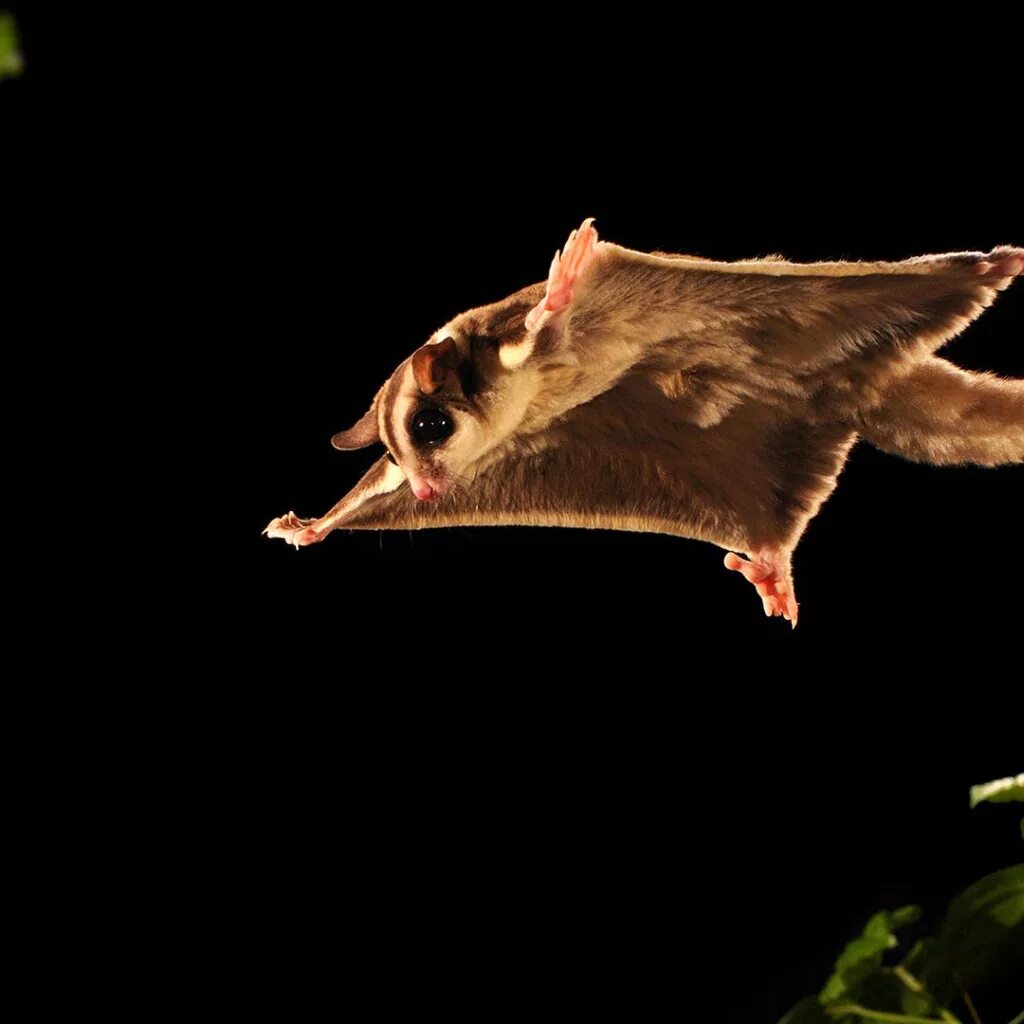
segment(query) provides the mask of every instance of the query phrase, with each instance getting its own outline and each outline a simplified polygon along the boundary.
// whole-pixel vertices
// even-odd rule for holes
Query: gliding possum
[[[798,621],[790,558],[805,528],[833,489],[845,459],[858,438],[907,459],[935,464],[973,463],[988,466],[1024,462],[1024,381],[966,371],[933,354],[982,312],[1024,269],[1024,248],[999,247],[991,252],[925,256],[894,263],[790,263],[779,258],[729,263],[658,253],[646,254],[601,241],[588,218],[551,262],[548,280],[453,318],[396,369],[357,424],[331,439],[335,448],[349,450],[383,442],[387,452],[334,508],[317,520],[276,517],[264,532],[301,547],[319,541],[334,529],[412,529],[453,525],[539,525],[660,532],[708,541],[728,550],[724,563],[756,586],[766,614]]]

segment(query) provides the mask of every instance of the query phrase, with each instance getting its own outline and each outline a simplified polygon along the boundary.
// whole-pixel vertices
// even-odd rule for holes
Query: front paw
[[[297,548],[321,541],[322,537],[310,524],[314,521],[309,519],[301,519],[293,512],[289,512],[284,516],[273,519],[262,533],[267,537],[283,539]]]

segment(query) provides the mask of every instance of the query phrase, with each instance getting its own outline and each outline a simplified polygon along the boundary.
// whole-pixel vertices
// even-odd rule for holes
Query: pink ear
[[[337,433],[332,437],[331,442],[333,447],[340,450],[351,450],[364,448],[380,440],[376,407],[376,401],[368,412],[349,430]]]
[[[436,343],[430,343],[417,350],[412,357],[413,372],[418,386],[423,393],[432,394],[441,388],[449,372],[456,370],[459,360],[459,354],[456,344],[452,338],[448,337]]]

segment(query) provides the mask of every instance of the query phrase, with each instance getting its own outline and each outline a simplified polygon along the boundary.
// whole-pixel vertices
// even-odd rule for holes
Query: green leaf
[[[885,967],[871,973],[852,989],[848,996],[849,1001],[874,1010],[918,1016],[927,1016],[932,1008],[933,1002],[926,993],[912,991],[898,978]]]
[[[914,905],[908,905],[889,913],[889,926],[891,930],[895,930],[916,922],[920,918],[921,912],[921,907]]]
[[[920,914],[920,907],[907,906],[891,912],[881,911],[872,916],[865,926],[862,935],[848,943],[836,961],[833,972],[820,993],[821,1003],[826,1004],[848,999],[851,991],[880,968],[884,953],[898,944],[894,931],[898,928],[917,920]]]
[[[1024,921],[1024,864],[1017,864],[989,875],[976,882],[951,902],[939,939],[949,932],[962,932],[969,927],[982,925],[988,916],[994,919],[1009,929]]]
[[[780,1020],[779,1024],[833,1024],[833,1019],[827,1014],[816,996],[807,996],[799,1002]]]
[[[934,958],[936,941],[935,937],[925,937],[915,943],[900,965],[913,976],[920,977],[926,964]]]
[[[927,937],[917,941],[897,969],[893,970],[892,976],[901,982],[900,1003],[902,1012],[907,1015],[923,1017],[934,1015],[938,1008],[936,1001],[930,992],[925,989],[920,980],[923,969],[933,955],[936,942],[935,937]]]
[[[973,808],[982,802],[1001,802],[1024,801],[1024,773],[1019,775],[1005,778],[982,784],[972,786],[970,790],[970,806]]]
[[[19,50],[17,30],[13,16],[6,12],[0,12],[0,80],[6,77],[13,77],[19,75],[23,67],[23,60]]]
[[[1024,960],[1024,864],[1019,864],[985,877],[967,889],[952,902],[942,927],[933,945],[920,952],[916,947],[906,963],[916,954],[918,962],[915,973],[940,1004],[947,1005],[959,994],[962,986],[968,990],[1015,968]]]

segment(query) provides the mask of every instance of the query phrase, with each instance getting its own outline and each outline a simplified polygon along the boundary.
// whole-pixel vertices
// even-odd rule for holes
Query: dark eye
[[[426,407],[415,413],[410,422],[410,432],[414,440],[419,444],[426,445],[438,443],[448,438],[454,432],[454,424],[451,418],[439,408],[433,407]]]

